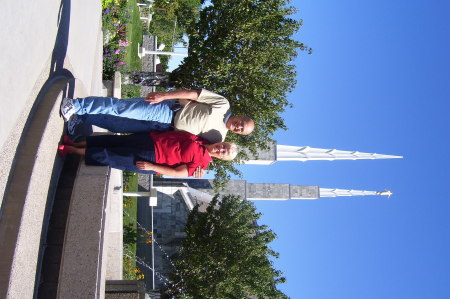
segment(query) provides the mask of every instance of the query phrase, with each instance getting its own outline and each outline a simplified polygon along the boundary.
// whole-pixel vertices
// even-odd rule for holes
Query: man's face
[[[254,125],[253,121],[245,117],[239,116],[231,116],[228,121],[227,124],[227,128],[231,131],[237,134],[247,135],[251,133],[254,129]]]

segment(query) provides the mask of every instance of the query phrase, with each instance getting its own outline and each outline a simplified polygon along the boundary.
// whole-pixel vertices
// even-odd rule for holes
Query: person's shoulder
[[[193,135],[192,138],[196,143],[201,145],[205,144],[209,144],[212,142],[210,142],[206,139],[199,136]]]
[[[229,105],[229,101],[223,96],[217,93],[210,91],[206,89],[202,89],[200,93],[197,101],[200,102],[211,103],[225,105]]]
[[[172,136],[181,139],[187,140],[191,140],[193,141],[197,140],[198,137],[195,135],[189,132],[181,130],[177,130],[175,131],[169,131],[172,132],[171,135]]]

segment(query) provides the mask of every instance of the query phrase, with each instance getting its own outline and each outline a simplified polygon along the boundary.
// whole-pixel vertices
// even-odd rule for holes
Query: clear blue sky
[[[285,183],[347,189],[376,190],[392,189],[393,197],[325,198],[314,201],[256,202],[258,209],[264,215],[260,223],[269,225],[278,236],[271,247],[281,255],[275,262],[275,267],[283,271],[288,281],[280,287],[291,298],[320,299],[349,299],[450,298],[450,198],[449,194],[450,106],[450,1],[382,0],[377,1],[335,0],[303,0],[291,2],[299,10],[298,17],[304,19],[304,25],[296,38],[314,49],[313,55],[300,54],[296,62],[298,74],[298,86],[289,97],[294,106],[283,115],[290,130],[276,133],[278,144],[311,146],[398,155],[404,155],[404,159],[368,161],[279,162],[269,166],[244,166],[240,168],[248,182]]]
[[[298,86],[289,98],[295,106],[284,114],[289,130],[276,133],[278,144],[299,145],[400,155],[406,157],[401,160],[353,161],[279,162],[271,166],[246,166],[241,168],[248,182],[274,182],[307,185],[318,185],[322,187],[373,190],[391,189],[395,194],[390,198],[374,197],[320,199],[315,201],[257,202],[258,210],[264,214],[261,223],[269,225],[279,237],[271,246],[281,255],[274,265],[287,276],[287,282],[279,288],[293,298],[317,299],[408,298],[450,298],[450,197],[447,189],[450,184],[449,155],[450,145],[450,62],[450,1],[409,1],[304,0],[291,2],[299,11],[298,15],[305,22],[297,38],[314,49],[313,55],[300,54],[296,62],[298,74]]]

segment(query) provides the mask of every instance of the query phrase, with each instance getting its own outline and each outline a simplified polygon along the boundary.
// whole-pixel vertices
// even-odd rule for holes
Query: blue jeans
[[[85,159],[85,163],[88,165],[103,166],[109,166],[120,170],[148,174],[155,174],[155,171],[145,170],[139,170],[135,165],[137,161],[155,162],[154,143],[149,133],[139,133],[141,134],[119,135],[106,135],[90,136],[86,138],[87,145]]]
[[[86,114],[79,117],[84,124],[90,125],[94,125],[108,130],[115,133],[136,133],[153,131],[154,130],[162,132],[172,130],[173,128],[171,123],[163,123],[152,121],[147,121],[137,120],[114,116],[110,115],[96,114]]]
[[[87,124],[94,125],[107,129],[112,132],[119,133],[126,133],[145,132],[153,130],[166,131],[171,129],[174,112],[172,111],[175,101],[166,101],[156,104],[151,104],[143,100],[143,98],[123,99],[125,100],[108,97],[89,97],[74,99],[73,102],[75,109],[75,113],[80,116],[82,121]]]

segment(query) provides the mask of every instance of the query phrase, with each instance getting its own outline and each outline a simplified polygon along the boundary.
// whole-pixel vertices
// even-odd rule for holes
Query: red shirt
[[[209,144],[206,140],[187,132],[181,131],[169,131],[165,132],[151,131],[150,135],[154,142],[155,158],[155,163],[162,165],[169,166],[173,168],[185,164],[188,168],[188,175],[191,177],[195,169],[199,166],[206,170],[212,159],[203,144]]]

